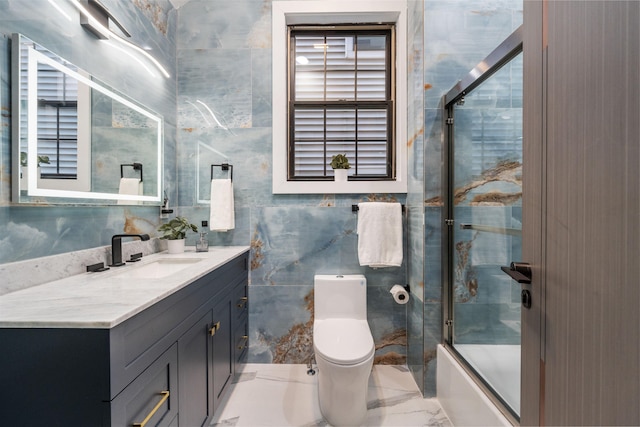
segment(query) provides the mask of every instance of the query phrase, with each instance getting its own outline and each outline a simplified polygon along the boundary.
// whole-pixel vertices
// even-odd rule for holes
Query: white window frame
[[[273,71],[272,83],[273,153],[273,194],[350,194],[373,193],[407,193],[407,5],[405,0],[345,0],[341,1],[329,0],[312,0],[308,1],[272,1],[272,49]],[[316,25],[337,24],[371,23],[374,22],[394,23],[396,28],[396,94],[395,125],[396,175],[395,180],[334,182],[335,181],[287,181],[288,164],[287,99],[288,81],[287,71],[288,63],[288,36],[287,27],[291,25],[312,24]]]

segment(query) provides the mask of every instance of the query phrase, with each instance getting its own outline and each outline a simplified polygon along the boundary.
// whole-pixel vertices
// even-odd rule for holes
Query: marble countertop
[[[196,252],[190,247],[182,254],[168,254],[164,252],[146,256],[139,262],[96,273],[83,273],[0,296],[0,328],[111,328],[124,321],[248,250],[249,246],[231,246],[227,247],[210,247],[208,252]],[[154,278],[153,274],[163,276]],[[162,264],[165,259],[168,263]]]

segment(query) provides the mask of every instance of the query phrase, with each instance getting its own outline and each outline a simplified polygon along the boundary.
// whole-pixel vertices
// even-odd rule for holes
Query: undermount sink
[[[126,275],[133,278],[162,278],[175,273],[203,260],[202,258],[162,258],[141,266],[131,266],[118,274]]]

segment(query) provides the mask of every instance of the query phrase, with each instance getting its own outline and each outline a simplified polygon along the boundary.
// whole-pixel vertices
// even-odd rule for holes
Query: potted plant
[[[184,217],[177,216],[168,222],[161,225],[157,230],[163,233],[163,234],[160,238],[168,241],[168,253],[173,254],[185,252],[184,251],[186,231],[190,230],[197,232],[198,229],[196,225],[192,224]]]
[[[21,189],[26,189],[28,188],[27,184],[28,180],[27,181],[28,173],[27,168],[28,164],[27,159],[27,153],[23,151],[24,152],[20,152],[20,160],[21,172],[20,170]],[[39,169],[41,164],[50,164],[50,160],[48,156],[38,155],[37,158],[37,166]],[[38,170],[38,178],[41,176]]]
[[[351,166],[348,159],[345,154],[338,154],[333,156],[330,164],[334,171],[334,181],[345,182],[347,181],[348,168],[349,170]]]

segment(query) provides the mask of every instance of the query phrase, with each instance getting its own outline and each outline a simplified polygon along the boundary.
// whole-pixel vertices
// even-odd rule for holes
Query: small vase
[[[167,240],[168,249],[168,253],[171,254],[179,254],[184,252],[185,246],[185,239],[178,239],[176,240]]]
[[[334,181],[337,182],[347,182],[348,180],[347,175],[348,177],[348,169],[334,169]]]

